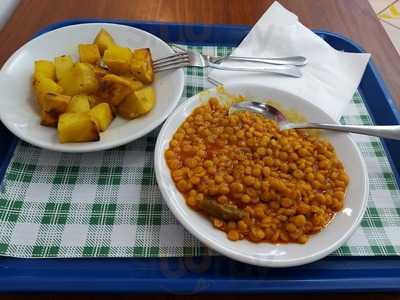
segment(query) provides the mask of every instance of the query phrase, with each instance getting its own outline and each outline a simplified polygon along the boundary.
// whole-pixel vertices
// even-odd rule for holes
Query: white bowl
[[[341,134],[329,132],[324,132],[324,136],[330,141],[335,148],[338,156],[343,162],[350,181],[347,190],[343,209],[337,214],[329,225],[319,233],[312,236],[306,244],[285,244],[253,243],[245,240],[233,242],[227,239],[225,233],[215,229],[207,219],[187,206],[181,193],[176,189],[164,157],[164,153],[175,131],[185,119],[190,115],[194,108],[205,102],[200,101],[200,95],[196,95],[180,105],[164,124],[157,140],[155,152],[155,168],[158,184],[164,199],[175,216],[182,223],[184,227],[205,244],[218,252],[231,258],[239,261],[260,266],[279,267],[297,266],[315,261],[324,257],[335,250],[347,240],[359,224],[366,208],[368,192],[368,180],[366,167],[361,154],[356,145],[348,134]],[[273,99],[283,105],[283,107],[295,110],[311,121],[335,123],[335,121],[320,109],[305,100],[286,92],[257,85],[236,83],[225,87],[228,92],[259,99]],[[209,91],[209,96],[218,95],[215,89]]]
[[[96,142],[62,144],[58,142],[56,129],[40,126],[40,118],[31,83],[35,60],[42,59],[53,60],[57,55],[68,54],[78,61],[78,43],[92,43],[96,35],[101,28],[105,28],[114,38],[116,42],[122,46],[133,48],[150,48],[154,59],[167,56],[173,53],[172,49],[163,41],[151,34],[141,30],[127,26],[107,23],[93,23],[68,26],[46,33],[30,41],[24,45],[11,56],[1,69],[0,78],[0,119],[9,130],[23,140],[34,145],[51,150],[67,152],[87,152],[107,149],[125,144],[143,136],[161,124],[174,109],[177,105],[183,91],[184,83],[184,74],[182,69],[160,73],[155,75],[154,87],[156,92],[156,104],[154,108],[149,114],[130,121],[117,117],[112,123],[109,129],[101,134],[101,140]]]

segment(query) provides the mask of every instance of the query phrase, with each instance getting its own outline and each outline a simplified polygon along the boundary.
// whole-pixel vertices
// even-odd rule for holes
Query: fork
[[[205,68],[211,68],[223,70],[237,71],[258,72],[269,73],[273,73],[297,78],[302,76],[300,69],[295,66],[291,65],[277,65],[258,67],[242,67],[224,66],[211,62],[209,58],[198,53],[190,51],[180,52],[170,56],[166,57],[153,61],[154,72],[158,72],[190,66]]]

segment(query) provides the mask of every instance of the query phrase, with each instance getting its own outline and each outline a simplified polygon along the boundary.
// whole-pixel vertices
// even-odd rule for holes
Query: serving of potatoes
[[[40,109],[41,125],[57,128],[59,143],[87,142],[100,140],[100,132],[104,132],[109,127],[116,114],[129,120],[139,117],[151,111],[155,104],[155,91],[151,85],[154,80],[154,74],[150,49],[146,48],[133,50],[116,44],[113,38],[105,29],[101,29],[92,44],[78,44],[79,62],[74,62],[71,56],[65,55],[54,58],[54,61],[44,60],[35,60],[33,79],[33,84],[37,103]]]

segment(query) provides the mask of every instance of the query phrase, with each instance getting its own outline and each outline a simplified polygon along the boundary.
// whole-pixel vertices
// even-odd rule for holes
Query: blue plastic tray
[[[257,293],[332,292],[391,291],[400,291],[400,257],[329,257],[309,265],[287,269],[276,269],[260,268],[236,262],[224,257],[149,259],[132,258],[126,259],[24,259],[0,258],[0,291],[7,292],[126,292],[149,293]],[[250,27],[240,26],[177,24],[113,20],[107,21],[140,28],[157,36],[168,42],[198,45],[214,45],[237,46],[249,31]],[[400,114],[396,109],[391,96],[372,61],[368,65],[359,88],[368,109],[376,124],[400,124]],[[0,124],[0,170],[0,181],[3,176],[13,152],[17,139]],[[336,49],[351,52],[363,52],[362,48],[347,38],[330,32],[316,30],[315,32]],[[400,151],[400,142],[383,140],[384,146],[394,170],[397,181],[399,181],[400,160],[393,160]],[[103,20],[89,20],[81,19],[66,21],[49,26],[40,31],[37,35],[68,25],[92,22],[107,22]]]

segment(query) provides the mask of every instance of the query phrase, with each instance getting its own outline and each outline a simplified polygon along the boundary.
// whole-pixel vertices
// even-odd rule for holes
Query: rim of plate
[[[144,136],[162,124],[174,110],[176,108],[183,93],[185,82],[183,69],[178,69],[178,75],[182,84],[177,87],[179,95],[172,106],[161,115],[159,119],[153,122],[152,125],[137,134],[134,133],[131,135],[106,144],[97,144],[95,142],[68,144],[51,144],[39,140],[35,140],[30,137],[19,134],[19,132],[13,130],[13,126],[4,118],[4,112],[0,109],[0,119],[7,129],[20,139],[38,147],[48,150],[69,153],[82,153],[100,151],[115,148],[131,142]],[[164,46],[166,46],[171,51],[170,55],[174,53],[173,49],[164,41],[158,37],[150,33],[138,28],[115,23],[96,22],[94,23],[74,24],[51,30],[36,37],[30,40],[15,51],[7,60],[1,68],[0,72],[5,71],[18,57],[24,49],[27,46],[36,41],[44,38],[48,33],[52,33],[74,27],[91,27],[95,26],[112,27],[120,27],[139,32],[141,34],[152,37]]]
[[[368,178],[368,174],[366,164],[359,149],[351,136],[347,134],[350,142],[360,158],[362,170],[364,175],[364,184],[365,190],[363,196],[361,209],[358,213],[357,217],[350,227],[342,237],[327,247],[313,254],[299,258],[280,260],[265,258],[261,259],[246,253],[241,252],[217,243],[206,236],[206,231],[199,230],[187,219],[183,215],[177,201],[170,199],[169,188],[173,188],[179,193],[175,186],[171,187],[167,186],[161,174],[161,162],[165,161],[162,146],[167,128],[179,114],[180,114],[194,102],[200,102],[199,98],[200,93],[193,96],[177,107],[177,109],[171,114],[163,125],[156,142],[155,151],[154,163],[156,178],[162,195],[169,208],[177,219],[186,229],[203,243],[221,254],[241,262],[257,266],[278,268],[298,266],[314,262],[328,255],[339,248],[351,235],[359,225],[366,209],[369,191]],[[244,85],[260,86],[268,89],[277,90],[277,89],[257,84],[250,84],[242,83]],[[241,83],[237,81],[231,85],[227,84],[224,88],[229,91],[229,88]],[[323,110],[310,103],[325,116],[327,115]],[[196,105],[189,111],[192,112],[197,105]],[[213,88],[208,91],[213,91],[217,88]],[[291,93],[284,91],[287,94],[292,95]],[[176,128],[182,124],[180,122]]]

